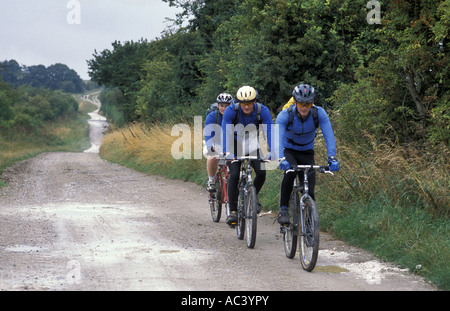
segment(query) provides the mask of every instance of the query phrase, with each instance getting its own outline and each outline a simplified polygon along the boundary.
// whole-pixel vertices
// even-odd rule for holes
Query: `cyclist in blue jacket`
[[[279,131],[279,144],[278,157],[280,161],[280,169],[287,170],[292,166],[297,165],[314,165],[314,144],[318,125],[320,126],[326,142],[330,170],[337,171],[341,168],[336,157],[336,143],[332,127],[328,116],[325,110],[321,107],[313,106],[315,95],[314,88],[307,84],[302,84],[295,87],[292,94],[294,101],[294,105],[287,109],[282,110],[278,115],[276,121]],[[277,221],[281,224],[286,224],[289,222],[288,213],[288,205],[293,186],[293,182],[296,176],[296,172],[285,172],[283,178],[281,185],[280,202],[280,208]],[[314,200],[315,176],[315,172],[311,172],[309,180],[309,193]],[[299,179],[303,182],[303,171]]]
[[[224,112],[222,124],[223,150],[229,160],[237,159],[241,156],[254,155],[259,158],[261,157],[257,131],[262,123],[266,136],[270,152],[271,144],[271,129],[273,122],[270,111],[267,107],[256,101],[257,97],[257,92],[252,86],[243,86],[238,90],[235,102],[230,105]],[[237,222],[237,213],[238,184],[240,171],[241,161],[234,161],[229,164],[230,170],[230,178],[228,184],[228,197],[230,209],[230,214],[227,220],[227,224],[231,225]],[[260,168],[262,160],[257,160],[251,160],[251,164],[256,174],[254,181],[257,194],[264,184],[266,177],[266,171]],[[233,129],[231,126],[235,126],[233,132],[229,132]]]
[[[215,177],[218,166],[218,158],[219,154],[222,154],[221,141],[221,127],[224,110],[233,102],[233,97],[227,93],[222,93],[217,96],[216,100],[217,108],[213,110],[207,115],[205,120],[204,135],[205,137],[203,153],[207,158],[207,170],[208,176],[207,191],[211,192],[215,192]]]

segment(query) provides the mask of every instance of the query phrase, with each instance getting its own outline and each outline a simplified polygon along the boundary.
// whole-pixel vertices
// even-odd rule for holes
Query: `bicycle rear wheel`
[[[299,221],[300,213],[299,215],[300,204],[298,192],[293,192],[290,199],[289,204],[289,225],[282,227],[283,233],[283,237],[285,253],[287,257],[291,259],[295,257],[295,255],[297,248],[298,235],[299,225]]]
[[[237,239],[242,240],[244,236],[245,230],[245,224],[244,207],[245,197],[244,193],[244,189],[240,188],[238,198],[237,219],[237,227],[236,225]]]
[[[308,194],[304,200],[305,205],[302,210],[302,219],[299,244],[300,250],[300,261],[303,269],[309,272],[313,270],[316,264],[318,256],[319,244],[319,222],[318,211],[315,202]]]
[[[220,178],[216,178],[215,186],[216,188],[216,192],[214,192],[210,193],[210,209],[212,220],[215,222],[219,222],[221,217],[222,205],[222,182]]]
[[[255,244],[256,240],[257,224],[257,197],[256,190],[254,186],[250,186],[246,195],[245,218],[246,222],[245,226],[247,247],[249,248],[253,248]]]

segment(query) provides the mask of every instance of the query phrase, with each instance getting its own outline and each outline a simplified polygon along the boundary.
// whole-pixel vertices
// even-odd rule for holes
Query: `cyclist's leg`
[[[293,186],[293,183],[296,176],[296,172],[285,172],[281,183],[280,200],[280,206],[288,206],[289,201]],[[299,164],[297,161],[296,156],[295,156],[298,151],[291,149],[285,149],[284,152],[286,161],[288,161],[289,162],[291,166],[295,166]]]
[[[228,195],[228,200],[230,211],[230,221],[235,219],[234,218],[235,214],[237,210],[238,191],[238,186],[240,171],[241,162],[239,161],[233,163],[229,163],[230,174],[227,187],[228,187],[227,191]],[[229,223],[228,219],[227,218],[227,223]]]
[[[266,178],[266,171],[261,168],[262,167],[261,163],[264,161],[260,160],[252,160],[250,163],[255,172],[255,178],[253,183],[255,187],[256,193],[257,213],[260,213],[262,209],[262,205],[260,204],[258,195],[261,189],[265,182]]]
[[[218,166],[218,159],[214,157],[210,156],[207,156],[207,168],[208,178],[209,176],[207,187],[207,191],[211,192],[216,191],[215,186],[215,178]]]
[[[289,223],[288,210],[290,196],[293,188],[293,183],[297,173],[293,172],[285,172],[281,183],[280,190],[280,208],[278,216],[278,222],[281,224]],[[284,152],[286,161],[288,161],[292,167],[293,166],[298,165],[295,155],[298,151],[290,149],[285,149]]]
[[[258,194],[265,182],[266,178],[266,170],[262,170],[261,167],[262,160],[252,160],[250,163],[255,172],[255,176],[254,183],[253,183],[256,189],[256,193]]]

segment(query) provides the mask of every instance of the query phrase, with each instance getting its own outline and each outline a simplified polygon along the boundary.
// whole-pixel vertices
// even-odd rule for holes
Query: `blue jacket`
[[[216,119],[216,111],[211,111],[206,117],[205,122],[204,133],[206,146],[207,146],[208,150],[213,144],[214,143],[215,145],[220,144],[221,140],[221,136],[220,129],[222,122],[223,116],[219,113],[221,112],[217,111],[218,115],[218,121],[217,125],[214,126]],[[215,129],[217,129],[217,133],[218,137],[215,137],[216,133]],[[206,126],[211,125],[215,127],[208,127]]]
[[[291,127],[287,131],[286,129],[289,119],[288,109],[283,110],[277,115],[276,124],[280,126],[278,127],[279,133],[279,143],[278,158],[284,158],[284,149],[287,148],[301,151],[314,149],[315,138],[317,130],[315,127],[311,111],[304,121],[302,121],[296,111],[296,105],[293,108],[294,119]],[[336,156],[336,144],[334,135],[330,120],[325,110],[321,107],[316,106],[318,113],[319,125],[325,138],[328,156]]]
[[[233,147],[232,141],[228,147],[226,143],[227,137],[227,125],[233,124],[235,117],[235,106],[233,102],[231,105],[227,107],[224,113],[222,122],[223,152],[231,152]],[[263,128],[265,132],[269,148],[269,152],[272,145],[272,140],[271,133],[273,122],[270,112],[269,108],[261,104],[261,109],[260,113],[261,125],[266,125]],[[241,108],[239,104],[239,111],[238,116],[237,125],[241,124],[244,128],[248,125],[253,124],[257,127],[258,126],[257,113],[257,107],[255,102],[254,106],[254,110],[252,114],[247,116],[243,113]],[[234,140],[241,144],[243,139],[242,135],[239,135],[235,130],[234,135]]]

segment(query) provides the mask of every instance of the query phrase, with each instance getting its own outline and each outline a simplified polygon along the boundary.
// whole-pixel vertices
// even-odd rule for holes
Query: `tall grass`
[[[343,146],[338,143],[338,153],[342,168],[334,177],[318,173],[316,195],[320,212],[321,228],[352,244],[369,250],[382,259],[391,261],[408,268],[413,272],[422,275],[443,289],[450,289],[450,229],[448,220],[449,212],[449,179],[448,150],[441,150],[440,156],[419,154],[416,150],[398,146],[374,145],[370,153],[355,146]],[[170,136],[172,125],[148,125],[136,123],[126,128],[114,130],[106,136],[100,151],[104,158],[148,173],[195,182],[204,186],[207,179],[205,160],[174,160],[171,154],[171,146],[177,137]],[[264,208],[276,211],[278,207],[282,172],[278,170],[268,171],[266,182],[260,193],[260,200]],[[326,150],[323,138],[319,136],[316,145],[316,162],[321,165],[326,164]]]
[[[386,144],[374,145],[370,152],[356,146],[343,146],[338,144],[342,169],[333,180],[320,175],[318,182],[320,193],[317,199],[320,207],[322,227],[352,244],[368,249],[381,258],[395,262],[427,278],[440,287],[446,289],[450,289],[450,237],[449,214],[450,198],[448,192],[450,187],[448,156],[448,149],[443,149],[437,154],[421,154],[416,149]],[[319,144],[319,151],[324,145]]]
[[[176,160],[172,157],[171,150],[172,145],[178,137],[176,136],[171,136],[171,131],[172,125],[153,125],[149,127],[141,123],[134,123],[128,127],[115,130],[105,136],[100,152],[103,157],[107,159],[138,170],[153,174],[163,175],[169,178],[195,182],[201,184],[207,176],[205,171],[206,163],[205,159],[197,160],[190,160],[186,159]],[[191,141],[194,142],[193,132]]]

